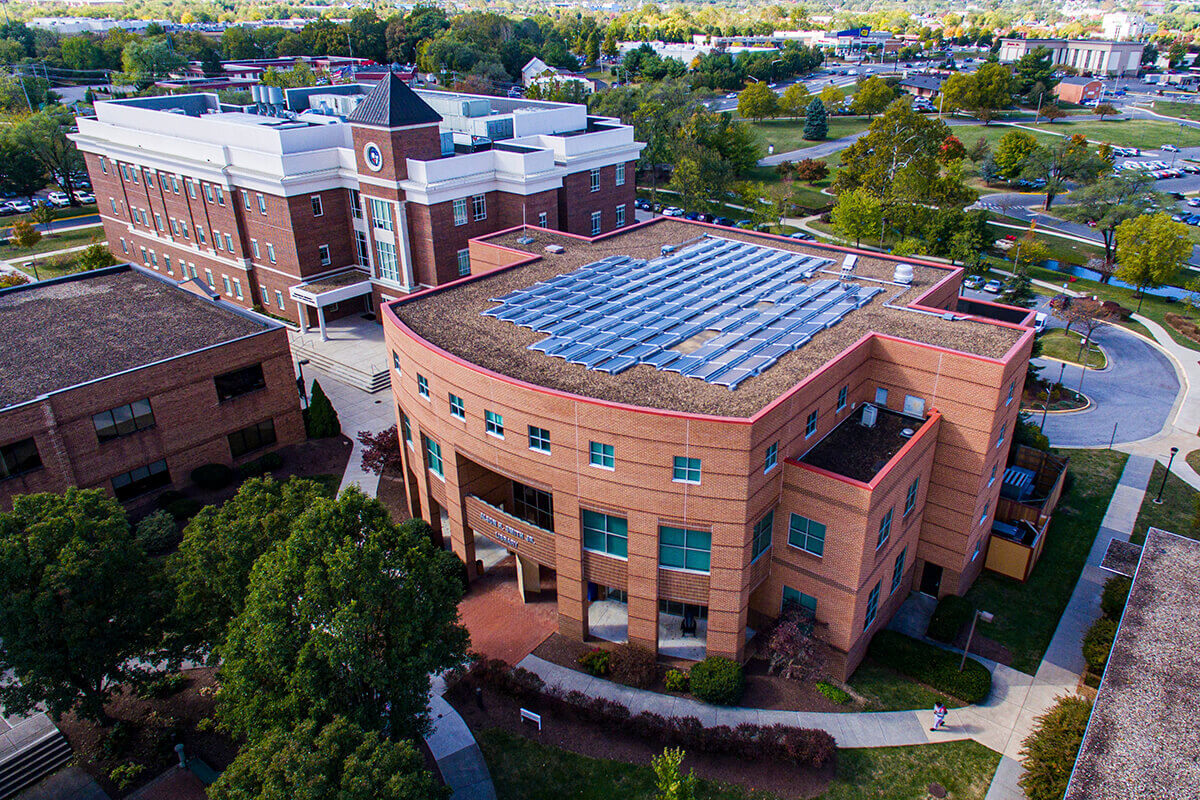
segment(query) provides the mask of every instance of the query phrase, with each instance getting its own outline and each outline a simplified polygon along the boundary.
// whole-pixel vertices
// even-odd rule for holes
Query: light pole
[[[1153,502],[1156,504],[1163,504],[1162,496],[1165,486],[1166,479],[1173,463],[1173,460],[1179,449],[1178,447],[1172,447],[1170,450],[1170,455],[1168,464],[1164,472],[1162,481],[1157,495]]]
[[[971,626],[961,662],[960,661],[959,672],[963,671],[969,652],[976,626],[977,621],[981,620],[986,623],[991,623],[995,617],[989,612],[977,610],[973,614]]]
[[[303,374],[303,366],[310,363],[308,359],[301,359],[297,361],[298,369],[298,377],[297,381],[300,395],[304,402],[304,408],[308,409],[308,394],[306,385]]]
[[[1044,422],[1045,424],[1049,404],[1051,396],[1051,389],[1053,388],[1048,386],[1047,391],[1047,397],[1046,404],[1044,407],[1043,416],[1039,428],[1044,431]],[[1058,385],[1061,389],[1063,375],[1065,371],[1066,362],[1062,362],[1060,369],[1060,376],[1058,380]]]

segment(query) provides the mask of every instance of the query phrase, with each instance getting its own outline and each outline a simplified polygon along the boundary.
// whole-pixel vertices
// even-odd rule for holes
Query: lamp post
[[[995,617],[989,612],[983,611],[976,609],[973,615],[971,626],[961,662],[960,661],[959,672],[962,672],[965,667],[965,663],[967,659],[975,630],[977,621],[981,620],[986,623],[991,623]]]
[[[1164,472],[1162,481],[1156,497],[1153,501],[1156,504],[1163,504],[1162,496],[1165,486],[1166,478],[1169,473],[1175,457],[1179,449],[1178,447],[1172,447],[1170,450],[1170,455],[1167,467]]]
[[[301,359],[297,361],[298,369],[298,377],[297,382],[300,396],[304,402],[304,408],[308,409],[308,394],[306,385],[303,374],[303,366],[310,363],[308,359]]]
[[[1044,433],[1044,423],[1045,423],[1051,396],[1051,389],[1053,388],[1048,386],[1047,391],[1047,398],[1046,403],[1044,406],[1043,416],[1039,427]],[[1060,369],[1060,376],[1058,380],[1058,384],[1061,389],[1062,378],[1065,371],[1066,362],[1062,362]]]

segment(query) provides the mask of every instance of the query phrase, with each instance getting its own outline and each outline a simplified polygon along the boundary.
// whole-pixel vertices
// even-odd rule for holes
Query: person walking
[[[945,726],[945,720],[947,713],[947,709],[941,701],[935,703],[934,712],[935,723],[931,731],[937,731]]]

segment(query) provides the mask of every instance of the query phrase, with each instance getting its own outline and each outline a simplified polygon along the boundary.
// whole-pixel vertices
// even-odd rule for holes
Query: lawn
[[[996,616],[993,623],[979,623],[978,632],[1004,645],[1013,655],[1012,667],[1031,674],[1036,671],[1074,588],[1127,458],[1127,454],[1105,450],[1066,450],[1053,453],[1069,456],[1069,485],[1054,515],[1043,552],[1029,579],[1024,583],[987,571],[983,572],[965,597],[976,608],[992,612]]]
[[[550,747],[493,728],[478,733],[478,740],[500,800],[610,800],[616,796],[625,800],[653,800],[657,797],[654,774],[649,766],[592,758]],[[946,743],[906,747],[839,750],[835,778],[820,800],[859,800],[870,797],[885,797],[891,800],[926,800],[930,783],[941,783],[949,792],[944,796],[953,800],[983,800],[1001,755],[971,740]],[[696,797],[702,800],[774,800],[776,795],[700,780]]]
[[[964,145],[968,150],[976,143],[981,136],[985,139],[994,151],[1001,138],[1006,134],[1014,130],[1023,130],[1007,125],[993,123],[989,125],[960,125],[952,126],[951,131]],[[1056,141],[1057,137],[1037,131],[1026,131],[1033,134],[1038,141],[1043,144],[1048,144]]]
[[[1068,136],[1081,134],[1092,140],[1122,146],[1156,150],[1164,144],[1174,144],[1180,147],[1200,146],[1200,129],[1182,126],[1178,123],[1159,120],[1138,120],[1086,121],[1060,120],[1053,123],[1042,123],[1037,127]]]
[[[1186,456],[1186,461],[1192,468],[1196,472],[1200,473],[1200,449],[1189,452]]]
[[[31,248],[20,248],[11,243],[0,245],[0,260],[9,260],[89,244],[94,240],[100,241],[104,240],[103,226],[97,226],[67,231],[43,236],[41,240]]]
[[[758,122],[747,122],[765,156],[768,144],[774,144],[776,154],[820,144],[822,142],[805,140],[803,136],[804,119],[789,119],[785,120],[765,120]],[[866,130],[869,126],[869,120],[859,117],[829,117],[828,123],[826,142]]]
[[[1047,246],[1049,258],[1061,262],[1085,265],[1089,259],[1103,254],[1103,248],[1097,245],[1091,245],[1062,237],[1035,231],[1035,238]],[[1025,236],[1029,225],[1020,223],[1020,221],[1005,217],[1001,221],[1021,226],[1017,228],[1007,228],[992,224],[988,224],[995,240],[1011,235],[1019,240]],[[1015,256],[1015,247],[1009,251],[1009,256]]]
[[[1151,103],[1152,109],[1158,113],[1170,116],[1200,121],[1200,104],[1156,100]]]
[[[924,685],[871,659],[862,662],[848,681],[849,687],[868,700],[872,711],[893,711],[932,708],[935,702],[942,701],[948,708],[959,708],[964,705],[961,701]]]
[[[1082,364],[1081,352],[1083,343],[1083,336],[1074,331],[1068,332],[1063,329],[1055,328],[1046,332],[1041,338],[1043,350],[1042,355],[1046,357],[1077,364]],[[1104,352],[1094,342],[1090,344],[1087,359],[1087,366],[1093,369],[1103,369],[1106,365],[1106,358]]]
[[[1197,491],[1173,473],[1169,474],[1163,486],[1163,477],[1166,471],[1162,463],[1155,463],[1151,478],[1133,530],[1131,541],[1140,544],[1144,541],[1147,528],[1154,527],[1200,540],[1200,518],[1200,509],[1197,505]],[[1154,503],[1154,499],[1158,494],[1160,485],[1163,487],[1161,504]]]

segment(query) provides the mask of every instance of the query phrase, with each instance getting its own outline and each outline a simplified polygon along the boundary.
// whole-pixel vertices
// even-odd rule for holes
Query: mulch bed
[[[411,518],[410,508],[406,494],[403,476],[399,474],[384,473],[380,479],[377,491],[376,497],[388,510],[393,521],[398,524]]]
[[[215,706],[215,668],[201,668],[182,671],[188,679],[184,689],[164,699],[142,699],[126,689],[115,696],[106,707],[107,713],[132,732],[121,748],[112,747],[112,728],[105,729],[71,712],[54,721],[74,749],[76,764],[94,778],[111,797],[119,797],[147,783],[178,762],[174,749],[175,744],[182,742],[189,756],[198,756],[217,771],[224,770],[236,755],[238,745],[233,739],[215,730],[197,731],[197,723],[212,716]],[[108,776],[114,768],[127,763],[141,764],[144,768],[133,783],[120,790]]]
[[[1008,665],[1012,664],[1012,653],[1007,647],[981,634],[977,629],[974,636],[971,640],[970,652],[1001,664]],[[969,626],[964,626],[951,644],[960,649],[965,649],[969,632]]]
[[[487,689],[483,689],[483,709],[479,707],[464,685],[450,691],[446,696],[474,732],[496,727],[540,743],[586,756],[648,766],[652,757],[662,754],[662,746],[644,739],[580,720],[570,715],[542,711],[542,731],[528,723],[520,723],[519,712],[522,704],[504,695]],[[685,769],[694,769],[699,777],[772,793],[788,800],[802,800],[822,795],[834,776],[835,766],[832,762],[820,771],[771,760],[756,761],[749,767],[744,759],[735,756],[706,754],[689,755],[685,761]],[[539,713],[538,701],[529,701],[523,706]]]
[[[801,682],[767,673],[768,663],[762,658],[751,658],[745,666],[746,690],[739,705],[743,707],[771,710],[831,712],[846,712],[862,710],[854,704],[836,705],[815,689],[815,681]],[[547,661],[581,672],[587,673],[578,663],[578,657],[595,648],[614,649],[620,645],[602,641],[580,642],[554,633],[534,650],[533,654]],[[664,681],[665,672],[673,668],[686,671],[697,662],[671,659],[660,659],[657,680],[648,690],[683,697],[688,695],[666,691]]]
[[[1046,399],[1047,386],[1051,386],[1051,394],[1050,411],[1064,411],[1084,408],[1088,402],[1086,398],[1076,399],[1077,393],[1060,385],[1055,389],[1047,381],[1039,380],[1034,391],[1027,385],[1023,390],[1021,401],[1022,409],[1035,413],[1041,412]]]
[[[276,451],[283,459],[283,465],[269,474],[277,481],[282,483],[292,477],[304,478],[327,474],[344,475],[354,443],[344,435],[339,436],[320,439],[311,439],[301,443],[280,448]],[[236,494],[239,484],[236,480],[232,485],[216,491],[205,490],[195,485],[188,486],[183,492],[187,497],[195,499],[205,505],[220,504]]]

